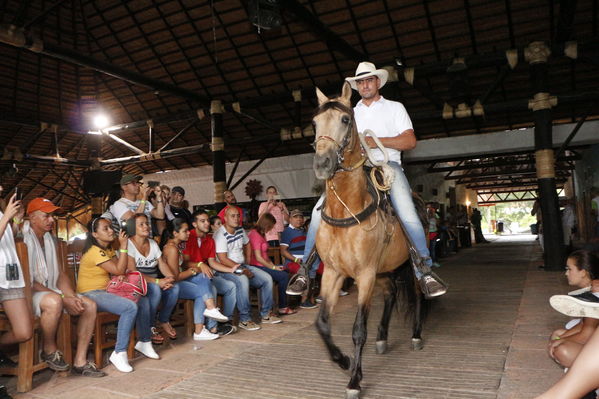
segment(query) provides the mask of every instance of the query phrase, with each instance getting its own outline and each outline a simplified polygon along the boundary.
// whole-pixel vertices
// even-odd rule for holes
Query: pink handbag
[[[113,276],[106,289],[107,292],[113,294],[129,299],[137,303],[140,297],[146,295],[147,291],[147,283],[140,271],[127,271],[123,280],[123,276]]]

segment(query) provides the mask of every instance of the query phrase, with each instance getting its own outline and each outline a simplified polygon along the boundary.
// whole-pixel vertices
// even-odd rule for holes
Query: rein
[[[345,152],[351,152],[354,145],[354,140],[359,139],[358,134],[353,130],[355,123],[353,109],[337,101],[330,101],[321,105],[315,112],[313,117],[332,109],[349,114],[351,118],[347,126],[347,131],[341,143],[327,135],[322,135],[317,138],[314,143],[314,148],[320,140],[325,140],[333,142],[337,148],[336,154],[338,159],[338,167],[334,172],[350,172],[362,168],[367,159],[362,152],[360,159],[352,165],[348,166],[343,165]],[[322,219],[328,224],[337,227],[348,227],[360,224],[375,212],[379,206],[380,202],[380,196],[377,190],[367,177],[367,190],[371,197],[372,201],[367,207],[357,214],[352,213],[345,203],[339,196],[336,191],[331,179],[327,181],[328,186],[351,216],[347,218],[343,218],[339,219],[331,217],[325,213],[326,197],[321,207],[321,211]],[[346,149],[349,145],[350,149]]]
[[[326,204],[326,195],[321,206],[321,218],[328,224],[337,227],[348,227],[360,224],[375,212],[379,206],[380,202],[380,197],[376,189],[369,178],[367,178],[367,188],[372,200],[370,204],[358,214],[354,215],[341,200],[335,191],[333,183],[329,183],[333,186],[330,187],[341,202],[351,215],[351,217],[343,218],[333,218],[326,214],[325,210]]]

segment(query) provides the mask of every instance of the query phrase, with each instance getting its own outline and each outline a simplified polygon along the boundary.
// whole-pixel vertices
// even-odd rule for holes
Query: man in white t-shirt
[[[395,175],[390,191],[391,202],[406,232],[420,256],[414,264],[415,274],[425,295],[429,298],[445,294],[447,287],[430,269],[432,263],[423,227],[413,204],[411,189],[401,166],[401,151],[414,149],[416,145],[416,139],[411,121],[404,106],[398,102],[385,99],[378,90],[387,82],[388,72],[383,69],[376,69],[375,65],[369,62],[362,62],[357,67],[356,76],[345,78],[351,87],[359,92],[361,99],[354,108],[355,120],[359,133],[369,129],[378,137],[387,151],[389,158],[389,165],[393,170]],[[291,280],[287,292],[291,295],[301,294],[307,287],[307,268],[316,268],[315,263],[310,255],[314,247],[316,233],[321,218],[320,207],[324,199],[323,195],[314,208],[305,247],[303,267],[295,279]],[[370,136],[365,139],[376,161],[384,161],[384,156]]]
[[[120,182],[122,197],[113,204],[109,210],[113,217],[118,221],[124,221],[129,219],[137,213],[144,213],[148,218],[148,222],[151,223],[151,218],[161,219],[165,219],[165,212],[164,203],[160,186],[152,188],[141,185],[142,176],[126,174],[121,177]],[[147,198],[152,190],[156,193],[157,202],[157,207],[154,207]]]
[[[260,329],[251,319],[251,306],[249,298],[249,287],[260,289],[261,303],[260,314],[263,323],[275,324],[282,322],[279,318],[271,314],[272,307],[274,306],[272,277],[258,267],[249,265],[250,251],[249,239],[244,230],[240,225],[240,214],[237,207],[227,207],[224,213],[223,225],[213,236],[215,243],[218,261],[227,269],[218,271],[218,275],[236,285],[237,299],[237,307],[239,311],[239,327],[249,331]]]

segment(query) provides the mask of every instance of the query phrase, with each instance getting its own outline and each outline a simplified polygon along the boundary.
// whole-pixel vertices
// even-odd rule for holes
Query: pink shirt
[[[252,250],[251,253],[250,265],[257,266],[265,266],[260,263],[257,260],[254,253],[255,250],[259,249],[263,258],[264,259],[268,259],[268,245],[267,240],[254,229],[252,229],[248,234],[250,245]]]
[[[279,240],[280,233],[284,231],[285,227],[284,223],[285,219],[285,214],[286,208],[283,203],[283,209],[276,205],[269,205],[268,201],[261,203],[259,209],[259,214],[260,216],[266,212],[271,213],[274,217],[276,221],[275,226],[269,231],[265,233],[267,241],[275,240]]]

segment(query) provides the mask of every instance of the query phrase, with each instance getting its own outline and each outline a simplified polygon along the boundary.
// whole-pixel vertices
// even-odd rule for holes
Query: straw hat
[[[347,77],[345,80],[351,85],[352,89],[357,90],[356,80],[358,80],[367,78],[373,76],[377,76],[380,80],[381,83],[379,88],[383,87],[387,81],[388,77],[388,72],[383,69],[376,69],[376,67],[373,63],[367,62],[361,62],[358,66],[355,73],[355,77]]]

